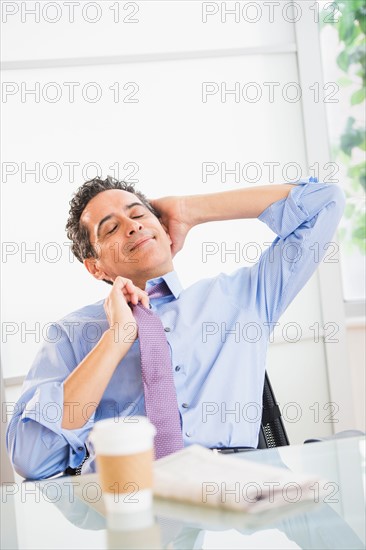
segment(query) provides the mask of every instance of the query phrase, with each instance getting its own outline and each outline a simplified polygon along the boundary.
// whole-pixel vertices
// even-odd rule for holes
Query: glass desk
[[[303,472],[316,474],[326,482],[324,494],[318,499],[315,490],[312,502],[292,504],[260,514],[252,515],[186,504],[160,499],[154,499],[153,524],[147,527],[128,531],[107,529],[103,506],[96,475],[89,475],[74,477],[58,477],[37,482],[19,482],[2,485],[2,548],[37,549],[115,549],[119,548],[220,549],[227,548],[290,549],[365,549],[365,438],[359,437],[229,455],[236,459],[244,459],[286,468],[296,473]]]

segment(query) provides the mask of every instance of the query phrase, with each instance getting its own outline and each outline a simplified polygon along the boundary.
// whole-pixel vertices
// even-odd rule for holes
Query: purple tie
[[[177,399],[172,370],[169,348],[164,329],[159,317],[149,309],[145,308],[140,302],[133,306],[133,313],[138,325],[138,333],[140,344],[141,365],[142,379],[144,388],[145,406],[147,417],[155,425],[157,432],[155,439],[155,458],[158,459],[177,451],[184,447]],[[156,298],[171,294],[165,281],[151,288],[148,292],[149,298]]]

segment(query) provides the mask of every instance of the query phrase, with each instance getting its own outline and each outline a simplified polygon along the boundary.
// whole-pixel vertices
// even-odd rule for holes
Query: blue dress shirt
[[[165,328],[171,353],[172,365],[185,446],[196,443],[209,447],[257,446],[260,425],[262,396],[269,336],[279,318],[316,269],[320,260],[314,256],[313,244],[317,242],[321,260],[326,252],[325,244],[331,241],[344,210],[345,196],[340,187],[317,182],[316,178],[301,179],[285,199],[278,200],[265,209],[259,217],[277,236],[255,265],[238,269],[230,274],[220,273],[214,277],[201,280],[183,290],[175,271],[146,282],[146,289],[164,279],[171,290],[171,295],[151,300],[152,309],[159,315]],[[52,326],[24,382],[21,395],[7,431],[7,448],[16,471],[24,477],[36,479],[45,478],[63,471],[68,467],[76,468],[82,463],[89,443],[88,434],[96,421],[113,416],[145,415],[143,388],[141,377],[139,343],[137,339],[116,369],[95,412],[82,428],[72,430],[61,428],[63,409],[63,382],[96,344],[108,326],[102,300],[71,313]],[[92,455],[83,466],[83,473],[95,470]]]

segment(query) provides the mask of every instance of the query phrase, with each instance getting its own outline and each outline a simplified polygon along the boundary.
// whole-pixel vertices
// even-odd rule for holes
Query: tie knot
[[[171,294],[170,290],[168,286],[165,281],[162,281],[149,289],[147,292],[149,297],[152,298],[157,298],[169,295]]]

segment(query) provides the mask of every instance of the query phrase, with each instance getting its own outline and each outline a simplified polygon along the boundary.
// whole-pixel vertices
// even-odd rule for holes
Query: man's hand
[[[182,249],[187,234],[193,225],[190,220],[189,214],[186,205],[185,197],[173,196],[170,196],[152,200],[148,199],[151,204],[157,211],[160,215],[162,224],[166,227],[172,241],[171,249],[172,257],[173,257]]]
[[[70,430],[82,428],[95,411],[116,369],[131,347],[136,339],[138,331],[137,324],[128,303],[136,305],[139,301],[147,308],[149,304],[149,299],[147,293],[134,285],[130,279],[117,276],[112,288],[103,305],[111,328],[104,332],[99,341],[70,374],[64,382],[63,387],[64,392],[62,428]]]
[[[135,305],[140,301],[145,307],[149,308],[149,299],[147,293],[134,285],[130,279],[118,276],[115,280],[111,291],[104,303],[104,309],[111,328],[117,331],[117,334],[122,337],[122,341],[126,341],[124,336],[128,335],[128,341],[133,342],[137,337],[137,324],[131,309],[128,304],[129,302]]]

